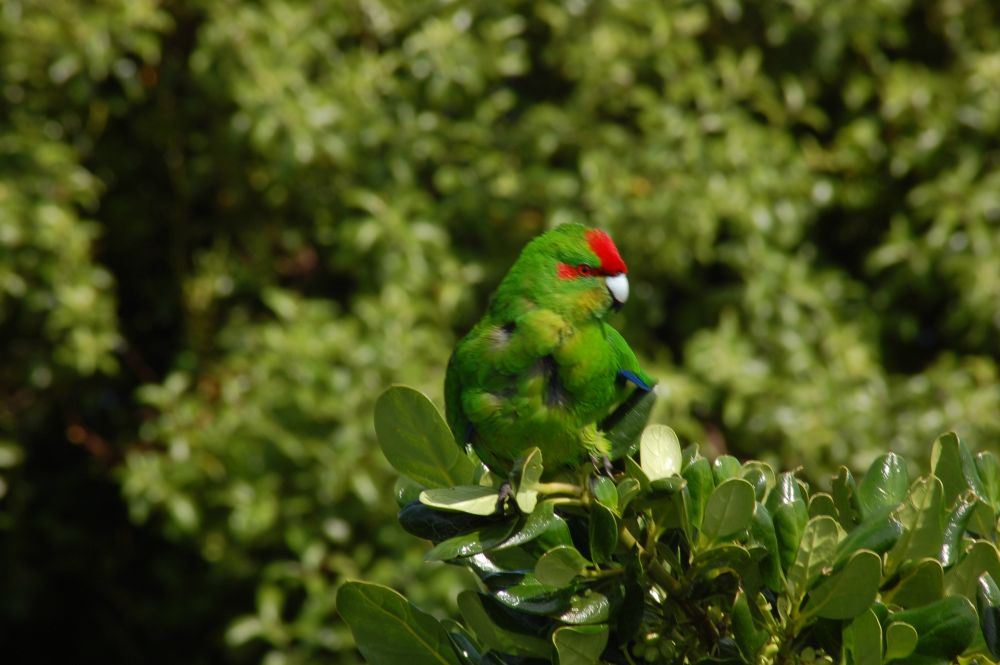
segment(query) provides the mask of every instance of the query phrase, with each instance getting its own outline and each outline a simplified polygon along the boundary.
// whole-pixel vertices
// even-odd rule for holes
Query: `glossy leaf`
[[[886,661],[907,657],[915,651],[918,641],[918,635],[916,629],[912,626],[904,622],[896,621],[887,626],[885,633],[886,648],[885,657]]]
[[[429,399],[417,390],[404,386],[394,386],[381,393],[375,404],[375,430],[382,450],[389,462],[400,473],[429,488],[451,487],[470,483],[473,477],[474,467],[456,443],[447,425],[437,409]]]
[[[445,665],[460,665],[460,661],[444,628],[438,620],[414,606],[401,595],[393,590],[379,585],[361,582],[346,582],[337,593],[337,610],[351,629],[358,647],[365,659],[373,665],[411,665],[418,663]]]
[[[771,466],[763,462],[752,460],[745,463],[742,467],[740,475],[754,486],[757,501],[763,501],[768,494],[775,487],[776,481],[775,474]]]
[[[555,513],[553,501],[542,501],[537,504],[535,510],[525,519],[522,527],[516,531],[508,538],[494,548],[498,550],[520,545],[538,538],[542,540],[546,546],[551,547],[559,545],[571,545],[572,542],[568,527],[564,519]]]
[[[837,519],[838,517],[838,512],[834,503],[831,495],[821,492],[810,495],[808,506],[808,513],[810,518],[824,515]]]
[[[505,522],[480,528],[469,533],[457,536],[439,543],[424,556],[427,561],[442,561],[471,556],[482,552],[498,545],[508,537],[516,526],[516,520],[509,520]]]
[[[559,620],[565,623],[574,624],[590,624],[607,622],[611,616],[611,605],[609,599],[605,595],[592,590],[588,590],[582,594],[573,596],[570,600],[569,608],[558,616]]]
[[[551,549],[539,559],[535,569],[535,574],[539,581],[545,584],[560,587],[567,585],[574,579],[587,567],[589,562],[574,548],[570,546],[562,546]]]
[[[607,625],[594,625],[590,626],[568,626],[557,629],[552,636],[552,642],[556,649],[558,660],[558,665],[592,665],[599,662],[603,651],[608,642],[609,632]]]
[[[474,485],[462,485],[453,487],[428,489],[420,492],[420,502],[430,507],[482,516],[488,516],[498,511],[498,493],[493,488]]]
[[[793,563],[799,551],[799,545],[808,520],[808,509],[794,475],[783,472],[779,477],[774,488],[768,496],[766,504],[774,525],[778,544],[778,551],[783,569],[787,571]]]
[[[547,658],[552,651],[548,642],[535,636],[522,633],[499,626],[488,614],[478,594],[470,589],[458,594],[458,605],[466,625],[470,627],[480,641],[488,647],[511,654]]]
[[[538,495],[537,487],[543,472],[543,468],[541,451],[537,448],[531,448],[522,455],[520,462],[517,466],[518,471],[515,475],[515,482],[516,486],[515,499],[519,509],[526,514],[530,514],[534,509],[537,503]]]
[[[940,599],[943,595],[943,581],[944,573],[941,563],[935,559],[927,558],[912,564],[899,581],[893,588],[886,590],[883,594],[884,600],[905,608],[918,607]]]
[[[753,516],[755,504],[755,495],[752,485],[744,479],[732,478],[719,486],[712,492],[708,499],[701,525],[701,535],[709,542],[714,542],[747,529]]]
[[[784,586],[784,578],[775,530],[771,516],[763,504],[756,503],[754,513],[750,527],[749,535],[751,544],[760,546],[766,553],[760,565],[763,579],[771,590],[777,591]]]
[[[838,512],[838,520],[844,529],[850,531],[860,520],[861,510],[858,495],[858,489],[851,473],[846,467],[841,466],[832,482],[831,495]]]
[[[734,638],[745,661],[749,663],[757,662],[757,654],[767,641],[769,634],[767,630],[757,625],[752,613],[745,593],[741,589],[737,594],[732,610],[732,627]]]
[[[892,515],[885,517],[876,517],[859,524],[850,531],[838,546],[834,561],[834,567],[836,568],[843,564],[856,552],[863,549],[870,550],[880,554],[885,553],[893,547],[903,532],[902,524]]]
[[[950,506],[958,496],[971,490],[977,497],[988,499],[988,493],[980,479],[974,459],[965,444],[960,441],[956,433],[948,432],[937,439],[933,446],[931,456],[931,467],[933,474],[942,481],[944,505]]]
[[[947,571],[944,576],[944,592],[948,595],[959,595],[973,601],[976,597],[978,580],[983,574],[988,573],[995,579],[1000,579],[1000,554],[993,543],[983,540],[979,540],[974,543],[957,564]]]
[[[610,560],[617,545],[619,527],[617,519],[611,509],[599,503],[594,503],[591,507],[589,526],[589,543],[593,562],[602,563]]]
[[[980,620],[980,625],[985,643],[993,658],[1000,658],[1000,589],[991,574],[985,572],[977,582],[976,606]]]
[[[681,469],[681,451],[679,441],[675,432],[666,425],[654,424],[645,428],[641,436],[640,445],[640,461],[642,470],[647,478],[652,481],[678,474]]]
[[[881,665],[882,661],[883,645],[881,624],[873,611],[870,608],[854,619],[845,632],[845,648],[853,655],[852,662],[856,665]]]
[[[438,510],[415,501],[403,507],[398,514],[399,523],[406,531],[418,537],[427,539],[437,543],[475,530],[497,525],[494,520],[465,513]]]
[[[978,619],[975,608],[967,598],[960,596],[948,596],[926,605],[898,612],[891,615],[891,621],[908,623],[915,628],[919,637],[915,652],[927,656],[953,659],[965,650],[972,641],[978,628]]]
[[[888,513],[905,499],[909,488],[909,477],[905,461],[893,452],[881,456],[871,464],[857,491],[862,520]]]
[[[705,510],[709,497],[715,488],[710,463],[704,457],[698,457],[685,467],[682,474],[686,485],[684,492],[687,496],[688,518],[690,524],[695,528],[701,528]]]
[[[943,528],[942,483],[935,476],[918,479],[911,487],[906,499],[898,508],[895,513],[904,528],[904,532],[888,555],[887,562],[888,573],[892,574],[903,561],[938,556],[943,542]]]
[[[881,579],[881,558],[874,552],[863,550],[856,553],[848,562],[842,570],[825,580],[810,593],[808,601],[803,611],[805,615],[814,615],[823,618],[841,620],[854,618],[869,608],[877,596]]]
[[[975,458],[975,466],[986,495],[986,499],[992,506],[996,510],[1000,510],[1000,465],[995,454],[990,451],[982,451],[977,454]]]
[[[728,479],[740,477],[742,467],[738,459],[730,455],[721,455],[712,462],[713,479],[716,485],[720,485]]]
[[[618,501],[618,489],[613,481],[606,477],[598,476],[591,479],[591,491],[595,499],[606,507],[617,512],[619,508]]]
[[[966,530],[975,510],[980,503],[975,494],[970,491],[957,497],[953,506],[945,521],[942,537],[942,546],[939,558],[944,566],[949,567],[961,558],[963,538],[966,534]]]
[[[819,576],[825,567],[831,565],[840,539],[843,533],[837,522],[832,517],[822,516],[810,520],[804,530],[795,560],[788,573],[788,581],[794,603],[804,596],[807,590]]]
[[[624,513],[631,501],[642,493],[641,485],[639,481],[631,477],[627,477],[620,480],[616,488],[616,491],[618,495],[617,502],[619,512]]]

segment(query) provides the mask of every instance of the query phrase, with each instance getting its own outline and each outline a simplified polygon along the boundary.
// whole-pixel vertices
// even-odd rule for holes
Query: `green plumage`
[[[514,460],[527,448],[540,447],[546,470],[580,463],[590,455],[608,454],[608,442],[597,426],[630,391],[627,378],[650,387],[654,382],[640,369],[636,356],[620,334],[603,320],[616,301],[606,281],[608,264],[624,266],[608,237],[579,225],[563,225],[534,239],[527,245],[494,294],[485,315],[457,345],[448,366],[445,387],[447,421],[459,444],[471,443],[481,459],[493,470],[509,470]],[[609,260],[606,248],[599,257],[592,242],[595,234],[602,236],[618,261]]]

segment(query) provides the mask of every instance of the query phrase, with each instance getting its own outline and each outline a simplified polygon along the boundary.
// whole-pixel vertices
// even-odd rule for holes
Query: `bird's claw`
[[[498,492],[496,508],[496,511],[502,514],[506,512],[506,505],[509,500],[515,498],[515,493],[509,481],[504,481]]]
[[[614,470],[612,462],[607,454],[603,454],[599,456],[593,454],[591,457],[596,473],[605,475],[610,478],[614,478]]]

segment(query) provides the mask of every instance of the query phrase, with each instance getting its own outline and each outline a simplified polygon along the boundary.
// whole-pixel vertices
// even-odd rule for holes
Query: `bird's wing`
[[[616,356],[618,364],[618,376],[627,381],[631,382],[643,391],[649,391],[656,384],[655,380],[642,369],[634,353],[620,333],[613,327],[605,323],[605,333],[608,344],[613,350]]]

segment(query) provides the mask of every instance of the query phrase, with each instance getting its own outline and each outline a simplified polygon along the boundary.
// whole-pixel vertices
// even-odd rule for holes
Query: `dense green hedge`
[[[0,336],[6,353],[0,374],[0,556],[11,580],[34,574],[0,601],[0,620],[25,635],[44,634],[46,593],[68,588],[81,603],[100,597],[77,641],[90,653],[127,657],[152,645],[194,644],[183,658],[311,662],[331,656],[355,659],[346,630],[334,619],[331,590],[350,574],[395,584],[430,608],[451,607],[456,587],[452,573],[418,566],[416,545],[396,532],[382,488],[392,477],[375,451],[369,424],[375,395],[387,382],[406,381],[437,397],[446,356],[525,241],[553,223],[581,221],[608,229],[630,266],[634,297],[616,321],[665,390],[656,417],[708,451],[758,457],[817,478],[841,463],[861,470],[886,448],[926,461],[929,440],[952,427],[975,446],[989,446],[1000,434],[1000,161],[1000,10],[990,0],[665,3],[605,0],[480,2],[431,0],[262,1],[6,0],[0,8]],[[105,554],[103,567],[86,564],[97,551]]]

